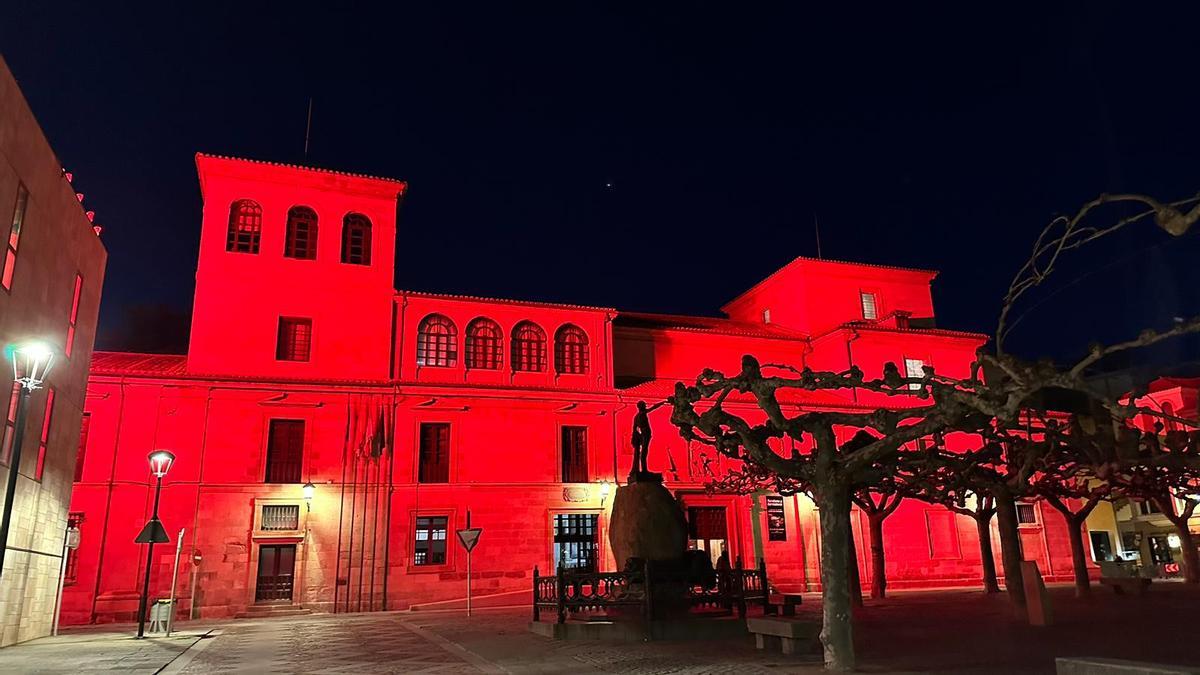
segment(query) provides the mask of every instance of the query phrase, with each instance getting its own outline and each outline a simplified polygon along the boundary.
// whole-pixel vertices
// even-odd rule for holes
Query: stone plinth
[[[678,562],[683,558],[687,549],[687,528],[685,516],[679,504],[658,478],[643,474],[631,477],[638,479],[618,488],[615,493],[609,529],[609,538],[618,568],[623,568],[631,557],[656,562]]]

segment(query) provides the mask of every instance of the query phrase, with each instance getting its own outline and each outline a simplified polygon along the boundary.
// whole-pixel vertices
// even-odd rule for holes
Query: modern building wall
[[[734,371],[745,353],[766,361],[841,369],[852,363],[873,374],[887,361],[918,360],[950,375],[964,375],[984,336],[932,329],[931,273],[830,262],[788,268],[752,294],[773,311],[745,311],[733,318],[669,316],[592,307],[390,290],[391,258],[380,254],[379,269],[346,268],[340,257],[339,218],[352,209],[371,214],[381,237],[394,237],[394,222],[382,204],[402,192],[395,181],[239,160],[199,157],[205,204],[191,349],[186,357],[100,353],[93,364],[86,405],[92,420],[71,510],[85,515],[83,545],[74,558],[63,614],[72,623],[133,619],[145,553],[132,540],[149,515],[152,497],[146,455],[157,448],[172,449],[178,460],[164,483],[161,518],[173,539],[184,529],[178,592],[184,611],[207,617],[239,615],[276,600],[317,610],[364,611],[461,600],[465,593],[466,556],[453,534],[468,523],[485,530],[471,560],[475,593],[526,602],[534,567],[546,573],[586,549],[601,570],[618,567],[606,543],[611,486],[623,482],[633,462],[629,434],[638,401],[659,402],[706,367]],[[722,547],[749,567],[764,559],[774,585],[799,590],[819,588],[817,517],[806,496],[706,494],[704,485],[736,465],[682,440],[664,409],[653,413],[650,469],[661,473],[692,519],[694,545],[717,555]],[[894,588],[979,584],[980,562],[974,522],[943,509],[914,502],[904,505],[887,523],[888,572]],[[1070,577],[1066,532],[1057,521],[1038,517],[1022,529],[1026,550],[1051,579]],[[321,218],[315,260],[283,260],[287,211],[296,203],[311,206]],[[230,207],[239,198],[261,203],[261,244],[256,254],[227,250]],[[278,363],[275,326],[282,315],[311,320],[312,350],[304,362]],[[815,409],[863,411],[882,402],[854,392],[801,392],[782,401],[789,413]],[[275,430],[302,428],[299,470],[284,481],[272,480]],[[168,595],[174,547],[162,546],[151,563],[153,597]],[[288,597],[262,597],[278,584],[279,555],[287,560]],[[856,516],[864,580],[869,580],[865,520]],[[734,396],[725,405],[748,417],[762,414],[749,399]],[[870,288],[881,314],[868,318],[862,311],[861,288]],[[540,352],[531,362],[518,337],[541,335]],[[274,530],[263,509],[296,514]],[[445,560],[421,552],[443,541]],[[475,341],[484,324],[499,343]],[[812,304],[808,296],[840,297],[838,303]],[[400,232],[400,258],[426,253],[407,250]],[[312,482],[315,495],[306,503],[302,485]],[[907,322],[912,316],[930,319],[920,329]],[[376,302],[387,278],[387,303]],[[364,191],[380,202],[358,203]]]
[[[26,415],[20,468],[5,464],[12,443],[0,449],[0,496],[5,492],[9,471],[18,470],[12,522],[0,584],[0,647],[48,634],[51,630],[87,380],[107,254],[69,181],[6,64],[0,58],[0,252],[0,347],[30,339],[45,341],[60,351],[45,387],[33,393]],[[0,372],[0,416],[12,409],[13,371],[7,357]],[[19,199],[24,202],[23,214],[17,217]],[[19,231],[14,235],[14,220],[19,220]]]

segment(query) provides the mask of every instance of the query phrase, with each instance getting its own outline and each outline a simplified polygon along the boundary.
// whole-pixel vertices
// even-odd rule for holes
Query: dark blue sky
[[[407,179],[411,190],[401,211],[397,285],[414,289],[567,301],[664,312],[714,313],[721,304],[796,255],[815,255],[812,218],[818,214],[826,257],[941,269],[934,293],[941,326],[991,332],[1004,288],[1046,220],[1102,192],[1133,190],[1175,200],[1200,191],[1196,17],[1107,2],[1040,3],[1033,9],[965,3],[922,9],[894,4],[836,9],[756,9],[746,3],[657,5],[567,2],[549,5],[389,3],[388,9],[334,9],[321,5],[206,2],[191,11],[156,5],[22,1],[5,9],[0,46],[57,152],[102,222],[110,259],[102,317],[101,346],[119,346],[128,311],[158,303],[185,313],[190,307],[200,208],[192,155],[201,151],[288,162],[301,162],[306,104],[315,98],[310,164]],[[1171,244],[1147,227],[1073,261],[1012,338],[1023,351],[1061,354],[1093,338],[1111,338],[1199,310],[1196,236]]]

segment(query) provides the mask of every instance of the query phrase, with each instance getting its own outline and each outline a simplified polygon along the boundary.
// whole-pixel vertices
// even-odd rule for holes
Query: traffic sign
[[[467,552],[469,554],[477,544],[483,528],[464,528],[456,531],[459,541]]]

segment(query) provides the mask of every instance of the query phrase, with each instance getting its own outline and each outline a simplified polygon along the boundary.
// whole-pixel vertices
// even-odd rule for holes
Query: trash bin
[[[150,612],[150,624],[147,632],[156,633],[164,632],[168,629],[173,605],[173,601],[169,599],[157,599],[151,607]]]

